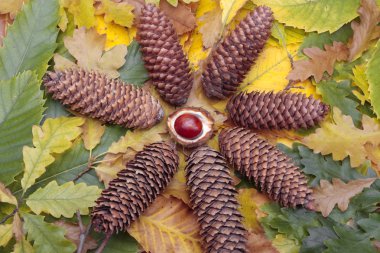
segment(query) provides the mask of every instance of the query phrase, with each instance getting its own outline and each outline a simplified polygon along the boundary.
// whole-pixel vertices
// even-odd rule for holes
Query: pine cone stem
[[[204,248],[206,253],[229,252],[246,252],[246,232],[242,224],[242,217],[238,210],[239,205],[236,198],[237,192],[232,184],[232,180],[226,162],[220,153],[208,147],[202,146],[193,151],[187,161],[186,171],[187,185],[190,192],[190,202],[196,216],[197,216]]]
[[[278,149],[259,137],[258,135],[250,130],[236,127],[223,130],[219,136],[219,144],[221,152],[230,164],[250,180],[255,183],[256,187],[269,196],[273,200],[279,202],[279,204],[285,207],[292,207],[303,206],[313,211],[314,207],[313,204],[312,191],[307,184],[307,179],[300,168],[294,165],[290,158]]]
[[[207,66],[202,75],[202,84],[206,95],[211,98],[220,99],[224,99],[232,95],[236,92],[237,88],[244,79],[252,65],[256,60],[260,52],[263,50],[264,46],[270,35],[273,19],[272,12],[269,7],[263,6],[258,6],[253,12],[249,13],[245,19],[241,21],[239,25],[232,31],[230,35],[225,38],[210,55],[208,61]]]
[[[188,60],[184,54],[172,22],[153,4],[148,4],[142,8],[141,12],[140,21],[137,38],[141,46],[144,62],[153,83],[161,97],[167,102],[175,106],[179,106],[185,104],[190,94],[193,82],[193,76],[190,69]]]
[[[230,118],[237,126],[254,129],[291,129],[308,128],[313,127],[323,120],[329,110],[329,106],[323,103],[319,100],[314,99],[312,96],[308,97],[301,93],[292,93],[280,92],[278,93],[252,92],[250,93],[241,93],[231,98],[227,105],[227,110]]]
[[[96,231],[102,231],[107,234],[112,233],[117,233],[120,231],[126,231],[132,221],[136,220],[142,213],[156,198],[166,187],[177,170],[179,159],[174,144],[170,143],[161,142],[148,145],[142,151],[138,152],[133,160],[127,163],[126,168],[119,172],[116,178],[110,182],[108,188],[102,191],[101,195],[96,202],[97,203],[92,212],[92,224]]]
[[[97,119],[104,123],[108,123],[120,125],[129,128],[147,128],[151,127],[160,121],[163,117],[164,113],[162,108],[158,101],[147,90],[139,89],[125,83],[119,79],[110,79],[104,74],[93,71],[86,71],[82,69],[69,69],[62,71],[48,72],[43,80],[47,93],[52,94],[53,99],[57,100],[72,110],[85,116]]]

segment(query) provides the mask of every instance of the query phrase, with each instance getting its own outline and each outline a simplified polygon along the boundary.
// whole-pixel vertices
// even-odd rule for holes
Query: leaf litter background
[[[290,156],[307,175],[314,190],[319,212],[281,208],[258,192],[240,175],[234,176],[245,227],[249,232],[249,252],[377,252],[380,248],[380,181],[378,177],[380,170],[380,71],[380,0],[326,0],[322,1],[290,0],[148,0],[159,5],[173,22],[181,42],[198,79],[204,62],[213,46],[257,5],[267,5],[271,7],[276,18],[271,37],[256,64],[252,68],[241,87],[243,91],[259,90],[300,92],[317,97],[330,105],[332,109],[328,118],[316,129],[305,131],[264,131],[260,133]],[[78,224],[78,213],[85,225],[89,222],[89,210],[101,191],[131,157],[146,144],[168,138],[164,121],[150,130],[130,131],[114,126],[103,126],[98,122],[67,111],[59,104],[46,97],[40,87],[42,78],[47,69],[62,69],[75,66],[94,69],[138,86],[149,88],[148,76],[142,61],[138,43],[134,39],[143,0],[28,0],[1,0],[0,6],[0,134],[0,252],[75,252],[78,245],[80,232],[86,229]],[[181,153],[180,169],[167,189],[126,233],[113,236],[103,252],[201,252],[196,220],[189,208],[184,176],[185,156]],[[187,105],[202,105],[211,112],[216,119],[218,128],[223,128],[225,101],[215,102],[207,100],[196,83]],[[83,252],[92,252],[102,239],[102,235],[93,233],[86,240]],[[161,101],[167,114],[175,109]],[[214,137],[209,143],[214,149],[218,147]]]

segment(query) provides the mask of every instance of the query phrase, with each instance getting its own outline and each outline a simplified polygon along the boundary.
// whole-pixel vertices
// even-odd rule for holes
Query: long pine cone
[[[273,19],[272,12],[269,7],[263,6],[259,6],[246,17],[217,47],[210,55],[208,61],[206,68],[202,75],[202,84],[206,95],[211,98],[220,99],[224,99],[234,94],[238,87],[245,77],[251,67],[264,47],[265,44],[270,35]]]
[[[185,104],[190,94],[193,82],[193,76],[190,69],[188,61],[183,51],[174,28],[170,20],[155,5],[149,4],[142,8],[141,12],[140,21],[137,37],[140,44],[145,64],[153,83],[161,97],[167,102],[175,106],[179,106]]]
[[[47,92],[52,94],[53,99],[57,100],[74,111],[86,116],[99,120],[104,123],[108,123],[120,125],[129,128],[147,128],[151,127],[160,121],[163,117],[164,113],[162,108],[157,99],[152,96],[148,91],[136,88],[131,85],[125,83],[119,79],[110,79],[104,74],[94,71],[86,71],[82,69],[68,69],[63,71],[49,72],[45,76],[43,81]]]
[[[230,119],[238,126],[254,129],[296,129],[313,127],[323,120],[329,110],[329,106],[311,96],[309,97],[301,93],[290,93],[282,92],[276,93],[252,92],[250,93],[240,93],[231,98],[227,105],[227,109]]]
[[[312,195],[312,191],[307,184],[307,179],[299,167],[294,165],[290,158],[277,148],[261,138],[255,133],[250,130],[237,127],[223,130],[219,136],[219,144],[221,152],[231,165],[250,180],[254,182],[257,188],[268,195],[273,200],[279,202],[279,204],[285,207],[292,207],[303,206],[308,209],[313,210],[314,208]]]
[[[126,168],[119,172],[116,178],[110,182],[108,187],[102,191],[101,195],[96,202],[97,203],[92,212],[92,223],[96,231],[102,231],[107,234],[117,233],[121,231],[126,231],[132,221],[136,220],[166,187],[177,170],[179,159],[174,144],[162,142],[147,145],[142,151],[138,152],[133,160],[127,163]]]
[[[194,212],[197,217],[200,228],[200,234],[203,241],[204,248],[206,253],[234,252],[238,253],[247,252],[246,245],[246,232],[242,224],[242,217],[238,210],[239,205],[236,198],[237,193],[233,185],[229,170],[225,160],[220,153],[208,147],[202,146],[193,151],[187,161],[186,171],[187,183],[190,194],[190,201]]]

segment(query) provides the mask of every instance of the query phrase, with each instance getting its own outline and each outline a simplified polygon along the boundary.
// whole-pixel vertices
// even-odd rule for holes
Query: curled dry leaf
[[[324,73],[325,72],[332,76],[334,69],[334,65],[336,61],[343,61],[348,59],[349,53],[347,46],[343,43],[334,41],[332,46],[330,45],[325,45],[325,50],[321,50],[319,47],[306,48],[302,51],[311,59],[295,61],[293,66],[293,70],[288,74],[287,79],[293,81],[303,81],[314,75],[316,82],[321,81]]]
[[[361,6],[358,11],[360,18],[360,23],[355,21],[351,22],[351,26],[353,30],[353,38],[351,43],[349,47],[349,60],[352,61],[358,58],[369,46],[370,41],[379,37],[380,35],[380,27],[377,25],[380,21],[380,10],[377,6],[375,0],[361,0]]]
[[[349,203],[350,199],[356,195],[363,191],[363,188],[370,187],[372,183],[376,180],[376,178],[372,178],[353,180],[348,182],[347,184],[337,178],[333,178],[331,183],[326,180],[320,180],[320,187],[314,189],[314,193],[313,195],[315,199],[316,210],[321,211],[323,216],[326,217],[330,214],[333,209],[336,204],[340,210],[343,211],[347,210]]]

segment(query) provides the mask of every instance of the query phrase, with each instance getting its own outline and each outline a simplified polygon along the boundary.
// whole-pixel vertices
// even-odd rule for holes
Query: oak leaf
[[[13,219],[12,227],[12,231],[15,236],[16,241],[21,241],[23,239],[24,235],[23,227],[23,223],[18,213],[16,212]]]
[[[82,137],[84,144],[84,146],[87,150],[91,150],[95,148],[100,142],[103,135],[105,131],[105,126],[100,122],[96,120],[88,118],[82,126],[82,130],[83,132]]]
[[[269,253],[279,253],[279,251],[273,246],[271,241],[267,238],[264,232],[263,231],[259,233],[257,233],[249,232],[247,238],[247,246],[248,252],[252,252]]]
[[[74,18],[74,22],[77,27],[84,27],[88,28],[92,27],[95,23],[95,9],[93,4],[93,0],[60,0],[60,4],[61,8],[60,12],[61,18],[60,28],[65,28],[66,24],[62,23],[62,19],[67,21],[67,16],[65,11],[64,8],[67,8],[68,12],[72,14]]]
[[[125,61],[125,56],[127,53],[127,47],[124,45],[118,45],[105,52],[103,51],[106,40],[106,35],[99,35],[93,28],[88,30],[84,28],[79,29],[75,30],[72,37],[66,37],[64,40],[64,44],[70,53],[77,61],[77,65],[82,68],[91,70],[93,69],[106,74],[113,78],[117,78],[119,75],[118,69],[124,65]],[[65,68],[68,63],[65,59],[65,66],[58,65],[64,61],[60,59],[55,62],[55,68],[60,69]]]
[[[336,204],[340,210],[343,211],[347,210],[349,203],[350,199],[359,193],[365,188],[370,186],[377,178],[372,178],[353,180],[348,182],[347,184],[337,178],[333,178],[331,183],[326,180],[320,180],[320,187],[314,189],[313,195],[315,200],[316,210],[321,211],[322,215],[326,217],[330,214],[333,209]]]
[[[180,200],[176,198],[167,198],[159,196],[153,203],[131,226],[128,230],[129,234],[134,237],[147,252],[155,253],[159,253],[163,252],[168,253],[174,253],[178,252],[185,253],[199,253],[203,252],[200,245],[199,229],[196,217],[192,214],[192,210]]]
[[[103,13],[104,13],[104,20],[107,22],[112,22],[112,21],[116,24],[127,27],[131,27],[133,23],[134,17],[133,10],[134,8],[135,7],[125,2],[117,2],[109,0],[101,0],[101,6],[98,13],[96,14]]]
[[[17,200],[12,194],[10,190],[6,188],[4,184],[0,182],[0,203],[7,203],[12,204],[17,206]]]
[[[11,239],[12,237],[12,224],[1,224],[0,227],[0,247],[2,246],[6,246]]]
[[[349,60],[352,61],[358,58],[369,46],[370,41],[380,36],[380,27],[377,25],[380,21],[380,10],[377,6],[375,0],[361,0],[361,6],[358,11],[360,18],[360,23],[355,21],[351,22],[351,26],[353,30],[353,38],[351,43],[349,47]]]
[[[176,7],[175,7],[171,5],[166,1],[161,1],[159,6],[160,8],[164,13],[172,22],[175,29],[178,35],[181,35],[188,32],[192,31],[196,26],[196,19],[194,14],[191,8],[180,1]]]
[[[342,115],[341,111],[337,108],[333,108],[334,116],[333,114],[334,123],[328,122],[322,123],[321,128],[317,129],[316,132],[305,137],[302,141],[305,145],[314,150],[315,154],[319,152],[323,155],[332,154],[333,160],[343,160],[345,157],[350,156],[350,162],[353,167],[357,167],[366,161],[367,155],[365,147],[365,144],[369,143],[375,146],[380,145],[380,127],[375,120],[366,115],[363,115],[362,122],[364,128],[360,129],[355,127],[350,116]]]
[[[295,61],[293,66],[293,70],[288,74],[287,79],[293,81],[303,81],[314,75],[316,82],[321,81],[324,73],[325,72],[332,76],[334,69],[334,65],[336,61],[344,61],[348,59],[349,53],[347,46],[343,43],[334,41],[332,46],[330,45],[325,45],[325,50],[321,50],[319,47],[306,48],[302,51],[311,59]]]
[[[202,34],[202,38],[203,44],[205,48],[209,48],[213,47],[213,46],[220,36],[223,28],[224,27],[222,23],[222,10],[219,6],[218,4],[214,9],[210,11],[205,13],[204,15],[199,18],[199,20],[203,25],[199,28],[199,32]]]

